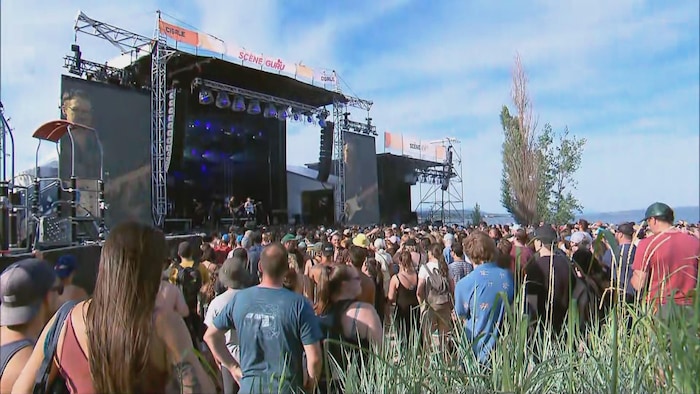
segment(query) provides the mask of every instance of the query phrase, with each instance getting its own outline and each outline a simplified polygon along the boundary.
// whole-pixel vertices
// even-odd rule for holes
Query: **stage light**
[[[282,107],[280,111],[279,111],[277,115],[277,119],[281,121],[286,121],[289,115],[289,109],[286,107]]]
[[[249,103],[248,107],[247,112],[252,115],[257,115],[261,113],[261,109],[260,102],[257,100],[251,100]]]
[[[212,94],[211,90],[205,87],[202,87],[199,92],[199,103],[203,105],[207,105],[212,103],[213,101]]]
[[[314,120],[313,119],[312,115],[311,114],[307,115],[307,119],[306,117],[308,123],[313,123]]]
[[[327,127],[326,126],[326,118],[328,117],[329,113],[328,111],[324,109],[317,114],[317,117],[319,121],[319,126],[323,128]]]
[[[274,105],[268,103],[263,114],[264,117],[267,118],[275,118],[277,115],[277,110]]]
[[[216,102],[216,106],[221,109],[229,107],[231,104],[228,94],[224,92],[219,92],[217,93]]]
[[[326,123],[325,119],[320,119],[319,121],[319,125],[320,127],[324,128],[326,127]]]
[[[242,112],[246,110],[245,99],[241,96],[236,96],[234,97],[234,101],[232,106],[232,110],[236,112]]]

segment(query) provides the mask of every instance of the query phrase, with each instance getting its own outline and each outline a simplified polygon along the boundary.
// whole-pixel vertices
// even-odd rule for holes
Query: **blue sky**
[[[18,135],[18,167],[30,167],[36,143],[29,136],[39,124],[57,116],[62,59],[73,40],[73,19],[79,9],[96,19],[150,36],[155,25],[155,10],[159,8],[201,30],[255,50],[305,64],[337,70],[354,94],[375,101],[372,116],[380,132],[389,130],[427,139],[455,136],[461,141],[465,207],[479,203],[485,211],[501,212],[500,191],[502,133],[498,117],[502,104],[510,104],[510,72],[516,52],[520,53],[530,79],[530,90],[540,125],[550,122],[556,131],[568,126],[572,133],[588,140],[578,178],[578,195],[586,211],[606,211],[643,208],[657,199],[675,206],[697,205],[700,198],[700,37],[699,7],[697,0],[660,1],[499,1],[437,1],[385,0],[378,6],[367,0],[346,2],[274,1],[99,1],[31,1],[2,2],[1,97]],[[289,128],[289,164],[300,164],[318,159],[319,128],[294,126]],[[78,36],[84,57],[98,62],[112,58],[119,53],[105,41]],[[417,189],[413,194],[414,202],[420,198]],[[381,150],[382,135],[376,143]],[[290,149],[302,145],[310,149]]]

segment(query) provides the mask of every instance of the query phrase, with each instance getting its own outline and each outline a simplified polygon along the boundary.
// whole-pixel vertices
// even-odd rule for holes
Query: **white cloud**
[[[341,5],[314,6],[309,16],[285,2],[266,0],[256,2],[211,0],[193,2],[188,8],[177,7],[169,13],[226,41],[294,62],[302,60],[307,65],[339,70],[343,79],[362,97],[376,101],[371,115],[380,134],[388,130],[422,138],[457,137],[462,141],[465,207],[478,202],[485,211],[504,211],[500,206],[500,150],[502,135],[498,117],[502,104],[510,104],[510,70],[515,52],[521,53],[530,78],[531,91],[541,125],[548,121],[558,130],[568,125],[572,132],[589,140],[578,175],[580,199],[587,210],[633,209],[645,206],[650,200],[664,200],[676,205],[696,205],[700,198],[698,145],[699,103],[698,10],[695,2],[657,4],[626,0],[613,2],[593,1],[556,2],[540,1],[517,7],[486,2],[449,2],[427,7],[419,1],[355,2],[352,7]],[[18,131],[20,148],[30,147],[19,156],[18,164],[33,162],[34,143],[28,135],[39,123],[57,116],[61,59],[72,41],[72,20],[81,5],[91,17],[150,36],[154,21],[155,0],[144,3],[94,4],[90,2],[33,2],[3,2],[2,97]],[[301,164],[318,160],[319,127],[291,125],[288,129],[288,163]],[[104,41],[80,37],[84,57],[102,61],[118,53]],[[6,39],[11,35],[23,36],[22,41]],[[392,43],[378,49],[375,42]],[[361,122],[365,114],[353,113]]]

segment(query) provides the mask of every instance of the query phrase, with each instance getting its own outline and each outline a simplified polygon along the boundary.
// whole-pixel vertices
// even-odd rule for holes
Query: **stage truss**
[[[81,33],[107,41],[120,50],[121,54],[131,53],[137,55],[150,47],[151,61],[151,142],[152,185],[151,205],[154,224],[162,229],[167,213],[167,170],[168,160],[167,125],[168,107],[167,62],[176,51],[167,47],[167,38],[159,29],[161,15],[158,11],[154,38],[149,38],[91,18],[79,11],[74,27],[77,43],[77,33]],[[338,81],[335,89],[343,98],[334,100],[333,105],[334,134],[333,155],[336,175],[339,180],[334,189],[335,205],[335,216],[338,222],[344,222],[345,194],[345,172],[343,156],[344,131],[373,136],[377,136],[376,127],[371,123],[370,110],[374,102],[343,94]],[[91,74],[106,73],[107,77],[123,76],[123,70],[80,59],[85,68],[80,70],[81,74]],[[350,112],[352,108],[366,111],[365,123],[349,120]],[[70,70],[78,59],[67,55],[64,67]],[[339,77],[334,73],[337,82]]]
[[[80,33],[106,40],[120,50],[121,54],[130,53],[137,55],[146,48],[150,48],[151,58],[151,163],[152,167],[151,192],[151,207],[154,224],[159,227],[163,226],[167,211],[167,172],[166,115],[168,100],[166,79],[167,75],[166,67],[168,59],[176,52],[168,48],[166,36],[160,33],[158,23],[162,17],[158,11],[154,39],[87,17],[83,12],[79,12],[74,27],[77,43],[77,34]],[[93,67],[97,71],[116,71],[106,67]],[[90,70],[89,66],[97,66],[92,62],[81,61]],[[68,62],[68,58],[65,65],[70,66]]]
[[[377,134],[376,128],[371,122],[370,112],[373,102],[368,100],[346,95],[342,91],[336,74],[336,92],[343,96],[346,101],[342,102],[338,100],[334,100],[333,106],[334,130],[333,158],[335,167],[335,171],[338,181],[334,188],[334,194],[335,206],[334,212],[337,223],[345,223],[345,204],[346,200],[345,189],[345,161],[343,155],[345,141],[344,140],[344,132],[351,132],[365,135],[376,136]],[[366,112],[366,123],[362,123],[350,120],[351,113],[349,112],[352,108],[359,109]]]
[[[465,224],[463,196],[462,160],[461,153],[461,142],[453,138],[445,138],[431,143],[444,147],[448,157],[443,163],[423,169],[416,170],[417,183],[419,187],[420,200],[416,209],[420,222],[433,222],[440,221],[444,224]]]

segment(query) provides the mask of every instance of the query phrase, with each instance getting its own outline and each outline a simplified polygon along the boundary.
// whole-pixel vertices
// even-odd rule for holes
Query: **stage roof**
[[[175,80],[180,81],[180,88],[188,88],[191,80],[198,77],[297,102],[315,107],[319,107],[333,104],[334,100],[346,103],[347,99],[342,94],[296,80],[290,77],[236,64],[217,58],[197,56],[179,51],[167,62],[168,84]],[[137,60],[137,79],[142,83],[150,86],[150,55]]]
[[[409,156],[403,155],[397,155],[389,153],[377,153],[377,160],[378,162],[386,160],[397,165],[405,165],[411,168],[422,170],[439,166],[441,166],[444,164],[438,162],[426,160],[418,159]]]

